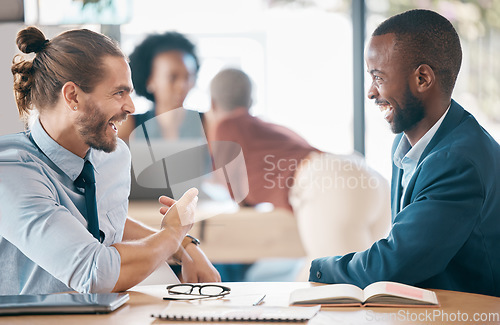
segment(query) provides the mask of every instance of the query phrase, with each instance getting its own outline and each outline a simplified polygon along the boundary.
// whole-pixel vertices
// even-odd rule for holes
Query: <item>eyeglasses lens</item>
[[[191,294],[193,289],[194,288],[190,285],[179,285],[169,289],[170,294],[171,293],[178,294]]]
[[[218,286],[209,285],[205,285],[207,286],[204,286],[199,289],[201,295],[205,295],[214,296],[222,294],[224,291],[224,289]]]

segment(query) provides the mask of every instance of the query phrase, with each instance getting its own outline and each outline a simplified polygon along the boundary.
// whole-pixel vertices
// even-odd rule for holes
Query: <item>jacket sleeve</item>
[[[409,202],[395,217],[392,228],[387,238],[375,242],[368,250],[340,256],[320,258],[312,261],[309,281],[328,283],[349,283],[362,287],[377,281],[395,281],[412,285],[423,281],[443,271],[468,238],[479,219],[484,196],[483,183],[474,164],[456,153],[438,152],[428,156],[417,169],[408,186],[406,195],[411,195]]]

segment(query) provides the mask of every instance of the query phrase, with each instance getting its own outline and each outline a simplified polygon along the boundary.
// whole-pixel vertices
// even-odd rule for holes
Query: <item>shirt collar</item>
[[[411,144],[404,133],[395,151],[393,159],[394,164],[399,168],[403,168],[402,162],[404,158],[406,158],[416,162],[420,159],[420,157],[427,146],[432,139],[442,123],[449,110],[451,104],[440,118],[426,133],[412,148]]]
[[[32,138],[35,143],[42,152],[62,171],[74,182],[83,169],[84,161],[89,160],[92,164],[97,172],[95,155],[92,148],[87,153],[85,159],[83,159],[61,146],[53,139],[46,132],[38,119],[37,119],[30,130]]]
[[[396,149],[394,153],[393,160],[394,164],[399,168],[401,169],[403,168],[402,161],[411,148],[411,146],[406,136],[403,134]]]

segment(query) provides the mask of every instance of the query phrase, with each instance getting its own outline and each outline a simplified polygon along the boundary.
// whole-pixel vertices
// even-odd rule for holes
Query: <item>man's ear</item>
[[[69,81],[64,84],[61,90],[61,92],[64,102],[69,109],[74,111],[78,110],[79,100],[80,95],[83,91],[73,82]]]
[[[419,93],[425,92],[434,86],[436,82],[436,77],[433,70],[430,66],[426,64],[422,64],[415,70],[414,75],[415,84],[417,92],[421,92]]]

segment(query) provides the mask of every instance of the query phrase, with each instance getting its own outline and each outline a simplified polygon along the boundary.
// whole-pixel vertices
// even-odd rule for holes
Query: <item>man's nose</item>
[[[128,96],[127,100],[124,106],[123,105],[123,110],[128,114],[133,114],[135,111],[135,106],[132,100],[131,96]]]
[[[369,99],[373,99],[377,98],[379,94],[377,89],[376,88],[373,83],[372,83],[369,89],[368,88],[367,96]]]

